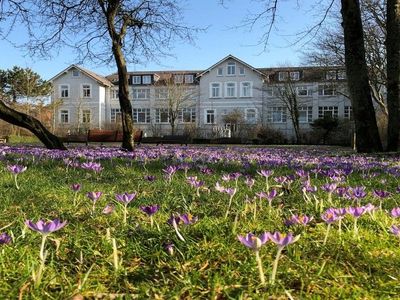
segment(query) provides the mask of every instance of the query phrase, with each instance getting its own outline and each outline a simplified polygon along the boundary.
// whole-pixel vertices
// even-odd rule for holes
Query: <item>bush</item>
[[[257,138],[261,140],[259,141],[263,144],[286,144],[287,140],[281,131],[265,126],[257,128]]]

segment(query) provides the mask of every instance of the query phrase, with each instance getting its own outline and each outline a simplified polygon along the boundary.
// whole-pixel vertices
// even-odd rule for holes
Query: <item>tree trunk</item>
[[[382,146],[379,135],[374,108],[373,106],[369,82],[365,53],[364,41],[359,0],[341,0],[342,7],[341,11],[343,23],[342,24],[344,31],[345,56],[346,68],[349,89],[355,123],[355,129],[357,136],[356,146],[358,152],[373,152],[382,151]]]
[[[387,32],[386,42],[387,58],[387,104],[388,108],[387,149],[389,151],[398,151],[398,143],[400,128],[400,102],[399,104],[400,96],[399,84],[400,82],[400,0],[387,0],[387,26],[386,24]]]
[[[59,139],[58,137],[54,135],[50,132],[35,118],[26,114],[17,111],[11,108],[4,104],[4,102],[0,100],[0,119],[17,126],[19,126],[29,130],[31,132],[49,149],[68,150]]]
[[[128,151],[133,151],[134,147],[134,138],[133,131],[134,127],[133,125],[132,106],[130,102],[129,96],[128,81],[128,74],[125,60],[122,51],[121,45],[114,41],[113,44],[112,49],[117,66],[118,72],[119,97],[119,101],[121,109],[121,115],[123,134],[122,148]]]

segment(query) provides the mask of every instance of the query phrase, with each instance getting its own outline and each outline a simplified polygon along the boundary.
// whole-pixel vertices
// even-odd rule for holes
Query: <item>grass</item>
[[[396,298],[400,293],[400,239],[389,232],[390,225],[400,223],[388,213],[392,208],[399,206],[400,195],[396,191],[399,181],[396,173],[399,167],[397,157],[365,157],[350,155],[340,156],[328,149],[311,151],[283,148],[264,149],[253,147],[162,147],[140,146],[133,155],[110,148],[78,148],[65,153],[51,152],[33,148],[0,148],[0,186],[1,190],[0,213],[0,233],[5,232],[12,236],[12,243],[0,245],[0,295],[8,300],[20,297],[31,299],[67,299],[77,295],[92,298],[211,299],[262,299],[270,296],[274,299],[300,298],[325,299],[381,299]],[[260,285],[254,252],[238,242],[237,236],[252,232],[258,235],[265,231],[291,232],[301,237],[298,241],[284,248],[279,264],[276,285]],[[332,225],[326,244],[322,245],[328,225],[319,217],[328,207],[348,207],[371,203],[378,207],[381,201],[372,195],[373,189],[384,189],[392,194],[382,201],[382,208],[363,215],[358,221],[358,237],[353,235],[353,217],[346,215],[342,222],[342,233],[339,237],[337,222]],[[331,181],[328,176],[314,172],[318,168],[326,171],[352,169],[350,174],[341,176],[340,187],[365,185],[368,196],[358,201],[346,199],[333,194],[332,204],[327,203],[327,193],[320,189],[321,185]],[[48,253],[41,283],[35,283],[33,274],[40,268],[39,252],[41,236],[24,225],[25,220],[55,219],[68,220],[67,226],[49,235],[46,246]],[[226,187],[235,187],[235,181],[222,181],[222,175],[237,172],[254,177],[255,183],[251,190],[245,183],[243,174],[238,180],[237,188],[228,217],[224,218],[230,196],[215,190],[216,181]],[[310,201],[305,201],[302,190],[302,180],[296,175],[290,186],[283,187],[275,182],[274,177],[293,175],[300,168],[310,173],[310,184],[318,187],[317,193],[309,193]],[[163,169],[170,165],[180,165],[183,161],[192,164],[187,176],[196,176],[205,183],[198,197],[194,188],[189,185],[182,170],[176,172],[170,183],[164,177]],[[253,201],[256,192],[265,191],[265,179],[256,173],[263,168],[275,171],[269,180],[271,187],[280,191],[269,209],[267,201]],[[200,219],[195,224],[178,227],[186,242],[178,240],[173,228],[166,222],[172,213],[190,213]],[[259,250],[266,278],[270,275],[277,248],[272,242],[268,242]],[[138,192],[137,198],[128,205],[128,223],[123,225],[123,208],[115,199],[115,193]],[[307,225],[287,227],[283,222],[293,214],[308,215],[315,219]],[[13,179],[6,166],[12,164],[27,165],[27,171],[18,175],[19,191],[15,188]],[[68,165],[66,158],[78,165],[87,161],[100,162],[103,170],[99,173]],[[150,219],[138,207],[151,204],[160,204],[160,210],[154,215],[155,227],[150,227]],[[91,201],[85,194],[91,191],[103,191],[93,214]],[[74,194],[70,187],[74,183],[82,183],[82,190],[77,193],[77,206],[73,205]],[[102,210],[110,202],[117,208],[111,215],[102,214]],[[174,243],[174,254],[170,256],[164,247],[166,243]],[[157,176],[154,183],[144,179],[145,174]],[[206,167],[212,170],[212,175],[201,172]],[[259,204],[254,219],[254,203]],[[118,256],[118,269],[115,261]]]

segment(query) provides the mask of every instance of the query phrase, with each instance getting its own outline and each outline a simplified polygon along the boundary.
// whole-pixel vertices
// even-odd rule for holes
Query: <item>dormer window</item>
[[[288,72],[279,72],[279,81],[286,81],[288,78]]]
[[[80,75],[80,71],[76,69],[73,69],[72,72],[72,76],[75,77],[79,77]]]
[[[133,76],[132,79],[132,83],[135,84],[141,84],[141,76]]]
[[[239,67],[239,75],[243,75],[241,76],[245,75],[245,69],[242,65],[242,67]]]
[[[298,81],[300,78],[300,72],[298,71],[293,71],[295,72],[290,72],[290,79],[294,81]]]
[[[229,64],[228,62],[227,69],[227,74],[228,76],[232,76],[236,74],[236,63],[234,62],[230,62]]]
[[[174,75],[174,82],[177,83],[183,83],[184,76],[179,74],[175,74],[177,75]]]
[[[189,74],[191,75],[185,75],[184,79],[185,81],[185,83],[193,83],[194,80],[193,75]]]
[[[151,77],[150,75],[146,75],[144,76],[143,76],[142,80],[143,84],[151,84]]]

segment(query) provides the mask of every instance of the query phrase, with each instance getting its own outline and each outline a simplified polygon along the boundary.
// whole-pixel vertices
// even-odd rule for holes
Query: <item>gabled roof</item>
[[[62,71],[50,79],[49,81],[53,81],[54,80],[65,73],[74,68],[79,70],[86,75],[99,83],[104,86],[112,86],[113,84],[106,78],[93,72],[82,67],[77,65],[73,64]]]
[[[250,65],[234,56],[230,54],[224,58],[204,71],[197,76],[200,77],[207,73],[218,65],[229,59],[231,59],[235,60],[240,63],[257,73],[262,76],[265,76],[265,74],[260,71],[256,68]]]

